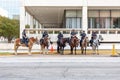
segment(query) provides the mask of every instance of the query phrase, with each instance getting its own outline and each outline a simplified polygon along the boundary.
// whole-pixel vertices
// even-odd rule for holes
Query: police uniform
[[[97,36],[96,32],[93,32],[91,38],[90,43],[92,44],[89,46],[92,46],[94,38],[95,40]]]
[[[63,38],[63,34],[60,32],[58,35],[58,42],[61,42],[59,41]]]
[[[28,38],[27,38],[25,30],[23,30],[22,35],[22,42],[25,43],[25,44],[28,48]]]
[[[86,33],[84,32],[82,33],[81,34],[80,47],[81,45],[83,40],[86,36]]]

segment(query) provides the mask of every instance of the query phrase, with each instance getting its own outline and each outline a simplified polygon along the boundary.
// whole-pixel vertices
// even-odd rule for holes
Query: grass
[[[0,52],[0,56],[7,55],[12,55],[12,53],[6,52]]]

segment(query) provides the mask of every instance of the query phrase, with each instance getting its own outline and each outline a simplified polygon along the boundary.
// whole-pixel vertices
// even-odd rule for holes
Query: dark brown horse
[[[48,54],[49,41],[49,38],[48,37],[44,37],[44,39],[41,39],[40,42],[41,49],[43,54],[46,54],[44,53]]]
[[[82,41],[81,46],[81,54],[85,54],[86,56],[86,49],[89,44],[88,36],[87,38],[86,36]],[[85,52],[84,53],[84,51],[85,51]]]
[[[79,43],[79,39],[75,36],[71,38],[70,41],[69,45],[70,45],[71,50],[71,54],[73,54],[73,50],[75,47],[75,56],[76,54],[76,47],[78,47]]]
[[[69,42],[69,38],[63,38],[58,42],[57,40],[57,52],[61,54],[64,54],[64,47],[65,47],[67,42]]]
[[[17,50],[19,46],[26,47],[26,45],[21,43],[21,39],[20,38],[16,38],[18,39],[15,39],[14,45],[15,55],[17,55]],[[38,40],[33,37],[32,37],[30,38],[29,39],[28,43],[29,53],[27,54],[31,55],[31,51],[33,44],[33,43],[37,41]]]

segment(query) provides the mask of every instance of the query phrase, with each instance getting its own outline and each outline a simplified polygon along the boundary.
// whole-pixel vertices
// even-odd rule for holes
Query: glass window
[[[112,18],[111,22],[112,24],[111,23],[112,26],[110,27],[115,28],[120,28],[120,17],[118,18],[114,18],[116,17]]]
[[[81,28],[81,24],[82,26],[81,22],[82,24],[81,19],[81,18],[66,18],[66,28]]]
[[[88,18],[88,28],[99,28],[99,18]]]
[[[97,10],[94,11],[90,10],[92,11],[88,11],[88,28],[110,28],[110,11],[108,10],[102,10],[104,11],[100,10],[101,11]]]
[[[110,28],[110,18],[100,17],[100,28]]]
[[[75,10],[71,11],[66,11],[66,28],[81,28],[82,24],[82,20],[81,15],[82,17],[82,11],[80,10]]]

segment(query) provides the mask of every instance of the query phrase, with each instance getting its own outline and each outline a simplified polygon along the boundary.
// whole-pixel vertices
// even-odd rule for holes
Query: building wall
[[[21,8],[22,11],[21,22],[22,20],[21,25],[22,25],[21,30],[23,29],[23,25],[25,25],[25,23],[24,23],[26,18],[23,16],[27,10],[25,10],[25,6],[38,6],[42,7],[42,6],[46,7],[46,8],[50,6],[55,7],[63,7],[61,6],[68,7],[68,6],[72,7],[76,6],[77,7],[82,7],[81,12],[79,17],[81,18],[78,20],[82,22],[79,24],[76,23],[76,25],[81,25],[81,27],[76,30],[79,30],[79,33],[80,33],[81,30],[85,30],[88,34],[89,38],[90,38],[92,31],[96,31],[98,34],[102,34],[103,38],[104,36],[104,41],[116,41],[120,40],[120,30],[118,29],[120,26],[120,3],[119,5],[120,0],[113,0],[115,1],[111,0],[45,0],[41,1],[37,0],[25,0],[25,2],[23,2],[23,6]],[[51,37],[55,37],[50,39],[57,40],[56,38],[57,34],[55,34],[55,30],[52,30],[52,32]],[[116,22],[119,24],[117,29],[115,29],[112,25],[113,23],[117,23]],[[31,16],[30,18],[30,22],[32,25],[33,27],[33,18],[35,17]],[[42,31],[41,27],[40,29],[36,30],[38,31],[37,35],[39,35],[39,31]],[[78,17],[73,17],[74,13],[74,11],[72,17],[73,18],[75,18],[77,20]],[[66,35],[70,35],[69,34],[71,30],[70,29]],[[72,28],[74,27],[69,27],[69,22],[67,26],[68,26],[68,28]],[[31,30],[29,31],[28,29],[28,34],[30,34],[30,31],[33,31]],[[98,25],[97,22],[102,23]],[[75,21],[73,20],[75,19],[71,19],[71,21]],[[35,34],[33,34],[29,35],[32,36]],[[66,18],[68,18],[72,16],[68,15],[70,16]],[[79,38],[80,37],[79,35],[78,33]],[[31,29],[33,28],[32,26]],[[106,20],[106,24],[105,22]],[[97,24],[94,24],[95,23]]]
[[[87,1],[87,5],[90,6],[110,6],[108,7],[113,6],[120,6],[119,1],[120,3],[120,0],[45,0],[39,1],[41,0],[25,0],[25,6],[83,6],[85,1],[86,3]]]
[[[41,0],[25,0],[25,4],[23,5],[28,6],[72,6],[70,5],[75,6],[82,6],[83,3],[81,2],[84,0],[45,0],[39,1]]]

